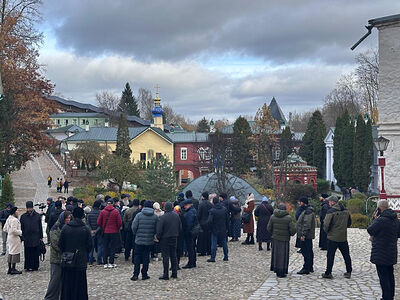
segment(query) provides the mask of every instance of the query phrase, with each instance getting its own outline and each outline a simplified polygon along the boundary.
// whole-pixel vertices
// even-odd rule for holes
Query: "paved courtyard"
[[[223,262],[221,249],[218,250],[216,263],[206,263],[207,257],[198,257],[198,268],[179,271],[177,280],[161,281],[157,279],[162,273],[162,261],[152,262],[149,269],[150,280],[133,282],[130,279],[133,269],[133,265],[119,257],[116,261],[118,268],[111,270],[106,270],[96,265],[88,267],[89,299],[249,299],[253,300],[266,299],[380,299],[380,288],[374,265],[369,263],[370,245],[366,231],[357,229],[349,229],[349,236],[351,253],[354,271],[350,280],[344,279],[342,275],[344,271],[344,263],[341,257],[337,255],[333,272],[335,278],[331,280],[324,280],[319,278],[325,267],[325,257],[326,253],[315,249],[315,273],[307,276],[302,276],[295,274],[302,266],[302,256],[296,253],[293,247],[294,237],[292,241],[289,274],[287,278],[278,279],[269,270],[271,252],[264,251],[258,251],[257,246],[245,246],[238,243],[229,243],[229,262]],[[38,272],[30,273],[25,272],[20,276],[6,276],[6,257],[0,257],[0,291],[6,299],[43,299],[49,278],[49,254],[42,264]],[[395,277],[400,278],[399,268],[397,266]],[[400,289],[396,288],[397,299],[400,299]],[[186,257],[181,264],[186,263]],[[22,263],[17,266],[22,268]]]

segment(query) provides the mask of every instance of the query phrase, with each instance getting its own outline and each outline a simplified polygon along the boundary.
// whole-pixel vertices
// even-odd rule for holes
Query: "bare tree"
[[[295,132],[305,132],[310,118],[311,118],[313,111],[312,109],[311,111],[307,111],[302,113],[296,113],[298,112],[291,113],[291,116],[289,124],[290,128]]]
[[[139,88],[137,97],[140,111],[140,114],[141,118],[148,120],[152,120],[152,111],[154,102],[152,94],[150,90],[143,88]]]
[[[120,102],[120,97],[116,95],[109,91],[100,91],[102,92],[96,94],[96,99],[98,103],[100,108],[102,108],[104,112],[109,113],[115,113],[118,111]]]

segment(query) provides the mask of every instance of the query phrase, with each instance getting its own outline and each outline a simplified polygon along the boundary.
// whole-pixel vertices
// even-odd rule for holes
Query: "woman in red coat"
[[[248,223],[243,223],[243,233],[247,233],[247,235],[246,240],[241,243],[245,245],[248,244],[254,244],[254,222],[253,211],[255,206],[254,199],[254,194],[250,193],[247,199],[244,206],[243,207],[243,213],[246,213],[250,214],[250,219]]]

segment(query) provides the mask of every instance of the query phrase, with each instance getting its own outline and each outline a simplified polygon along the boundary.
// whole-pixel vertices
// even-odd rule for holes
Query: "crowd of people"
[[[67,180],[67,178],[63,179],[62,177],[58,177],[56,180],[56,191],[59,193],[69,193],[69,187],[70,181]],[[52,186],[53,178],[49,175],[48,174],[47,181],[48,187],[51,188]],[[63,190],[64,187],[64,192]]]
[[[176,202],[159,203],[146,200],[130,199],[129,195],[122,195],[120,199],[98,194],[91,208],[76,198],[59,196],[56,202],[51,198],[47,199],[47,209],[45,213],[37,213],[31,200],[26,202],[26,211],[19,219],[17,208],[10,204],[0,212],[0,220],[2,224],[3,255],[8,254],[8,275],[23,274],[15,266],[20,262],[21,242],[24,242],[24,270],[36,272],[39,268],[39,258],[43,241],[42,214],[47,224],[47,241],[50,246],[50,280],[44,299],[88,299],[86,273],[87,265],[96,263],[106,269],[116,268],[115,259],[119,253],[134,264],[132,281],[151,279],[148,273],[150,259],[158,260],[158,254],[162,254],[163,272],[158,279],[165,280],[177,277],[183,255],[189,257],[182,269],[197,268],[197,256],[209,256],[208,263],[215,263],[217,256],[217,246],[222,247],[223,261],[229,261],[228,238],[231,243],[238,242],[242,230],[247,235],[243,245],[255,244],[254,235],[256,227],[256,241],[260,252],[264,250],[262,243],[266,243],[266,251],[272,251],[270,269],[283,279],[288,273],[291,236],[297,235],[296,244],[304,259],[303,267],[296,274],[306,275],[314,272],[313,240],[315,236],[316,219],[315,210],[306,197],[301,197],[294,221],[289,213],[287,204],[281,203],[274,208],[266,196],[256,208],[253,194],[249,194],[243,205],[233,196],[202,193],[200,201],[194,198],[191,191],[178,194]],[[380,200],[373,222],[368,229],[372,243],[371,263],[376,264],[384,299],[394,299],[394,281],[393,265],[397,263],[397,240],[400,236],[400,224],[394,211],[390,209],[387,200]],[[335,195],[321,194],[319,249],[327,252],[326,269],[321,278],[333,279],[332,272],[336,250],[340,250],[346,265],[345,278],[351,278],[352,264],[347,237],[347,229],[351,224],[351,215]]]

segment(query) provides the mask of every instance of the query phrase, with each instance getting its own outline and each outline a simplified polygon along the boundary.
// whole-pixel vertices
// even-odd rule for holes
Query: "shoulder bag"
[[[61,264],[62,268],[72,269],[77,267],[77,256],[79,251],[78,249],[74,251],[76,252],[63,252],[61,256]]]

